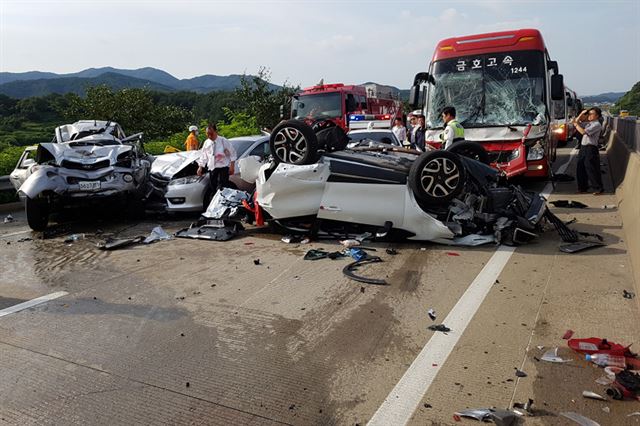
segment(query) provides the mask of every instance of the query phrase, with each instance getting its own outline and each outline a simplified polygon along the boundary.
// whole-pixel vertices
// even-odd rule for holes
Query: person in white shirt
[[[207,134],[208,138],[204,143],[202,148],[200,157],[197,161],[199,166],[197,172],[197,176],[203,176],[205,172],[205,168],[209,171],[210,181],[210,187],[214,194],[221,188],[228,187],[229,177],[229,167],[237,158],[236,152],[229,140],[219,135],[218,136],[216,124],[209,124],[207,128]]]
[[[394,121],[394,126],[392,127],[392,131],[400,143],[403,144],[407,138],[407,131],[402,119],[398,117],[396,117]]]

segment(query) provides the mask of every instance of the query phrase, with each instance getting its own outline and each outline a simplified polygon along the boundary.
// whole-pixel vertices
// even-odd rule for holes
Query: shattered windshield
[[[331,93],[315,94],[299,96],[299,98],[293,102],[292,108],[295,119],[311,119],[336,118],[342,116],[342,109],[341,94],[338,92]]]
[[[429,88],[426,123],[429,128],[443,128],[441,112],[446,105],[456,107],[458,121],[466,128],[511,125],[541,124],[546,122],[544,101],[545,83],[544,61],[542,52],[534,51],[515,51],[517,52],[496,53],[444,60],[434,63],[431,71],[436,83]]]

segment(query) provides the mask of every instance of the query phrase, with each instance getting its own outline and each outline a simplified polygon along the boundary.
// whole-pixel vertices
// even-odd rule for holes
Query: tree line
[[[271,75],[269,69],[262,67],[256,76],[243,76],[237,89],[231,92],[213,92],[202,94],[191,92],[157,92],[142,88],[114,90],[105,85],[88,88],[84,97],[71,93],[62,95],[56,94],[17,100],[0,94],[0,148],[11,146],[23,146],[51,140],[55,126],[83,119],[112,120],[120,123],[127,134],[144,132],[147,140],[164,138],[186,130],[190,124],[218,123],[237,133],[258,132],[260,128],[271,128],[278,123],[280,106],[287,103],[298,88],[285,84],[277,90],[271,90],[269,86]]]

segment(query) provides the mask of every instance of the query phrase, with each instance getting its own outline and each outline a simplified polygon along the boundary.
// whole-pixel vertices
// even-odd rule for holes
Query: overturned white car
[[[348,149],[338,129],[330,125],[313,129],[302,122],[291,120],[282,123],[274,129],[270,141],[273,160],[262,164],[250,157],[241,162],[242,179],[256,182],[257,197],[254,201],[265,211],[265,219],[289,232],[311,233],[322,232],[337,235],[345,231],[370,232],[378,237],[397,236],[409,239],[472,245],[494,241],[515,244],[527,242],[542,231],[541,223],[548,212],[544,198],[538,194],[524,191],[513,185],[507,186],[497,171],[471,157],[486,157],[481,146],[470,142],[461,145],[461,153],[440,150],[423,153],[396,147],[391,145]]]
[[[122,197],[128,204],[128,208],[142,208],[141,202],[152,158],[145,153],[141,140],[142,133],[126,137],[118,123],[106,121],[85,120],[56,128],[53,142],[40,144],[32,158],[23,157],[11,177],[12,182],[24,200],[28,223],[33,230],[40,231],[45,229],[48,223],[50,213],[60,208],[79,201],[85,202],[115,196]]]

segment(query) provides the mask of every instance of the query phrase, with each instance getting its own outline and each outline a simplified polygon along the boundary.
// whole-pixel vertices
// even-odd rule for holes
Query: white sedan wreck
[[[315,126],[316,131],[302,122],[290,120],[277,125],[270,137],[272,161],[261,163],[250,157],[240,163],[243,180],[256,182],[257,197],[254,201],[264,212],[265,219],[287,232],[296,233],[341,235],[357,232],[369,232],[378,238],[395,237],[451,244],[475,245],[490,242],[513,244],[525,243],[542,232],[543,218],[550,214],[542,196],[505,183],[497,171],[471,157],[486,158],[480,145],[465,142],[462,152],[440,150],[423,153],[390,145],[347,149],[345,141],[333,126]]]
[[[34,158],[23,157],[11,177],[12,182],[24,200],[28,223],[33,230],[42,231],[47,227],[50,213],[60,208],[78,201],[86,202],[115,196],[122,197],[128,204],[128,209],[142,208],[142,199],[152,158],[145,153],[141,142],[142,134],[137,134],[127,137],[116,122],[87,120],[74,123],[56,128],[53,142],[40,144],[36,150]]]

